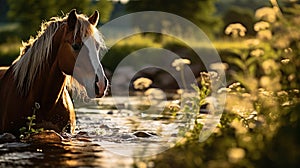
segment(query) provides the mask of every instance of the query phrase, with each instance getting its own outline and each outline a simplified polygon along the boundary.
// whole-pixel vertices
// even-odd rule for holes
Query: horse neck
[[[58,62],[56,58],[57,50],[54,49],[54,48],[58,48],[54,46],[53,47],[53,49],[51,59],[49,60],[50,64],[51,65],[45,68],[44,68],[43,72],[40,72],[36,79],[35,86],[32,87],[34,96],[33,96],[35,100],[34,101],[40,104],[42,110],[48,111],[55,106],[55,105],[58,101],[61,95],[66,82],[66,75],[59,69]]]

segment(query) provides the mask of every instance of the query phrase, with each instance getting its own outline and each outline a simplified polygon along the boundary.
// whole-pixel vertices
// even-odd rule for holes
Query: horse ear
[[[67,21],[67,25],[68,23],[69,30],[74,30],[77,22],[77,18],[76,11],[74,8],[73,11],[72,9],[68,16]]]
[[[92,16],[90,16],[88,20],[91,24],[96,26],[98,22],[99,16],[99,12],[96,10]]]

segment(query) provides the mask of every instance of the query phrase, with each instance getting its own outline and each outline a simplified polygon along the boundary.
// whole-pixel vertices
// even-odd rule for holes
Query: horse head
[[[72,10],[67,17],[62,29],[55,35],[53,40],[55,44],[59,44],[57,54],[59,68],[67,75],[72,75],[85,89],[87,93],[88,97],[93,98],[97,97],[101,97],[105,94],[107,89],[108,81],[106,77],[102,66],[100,62],[100,55],[101,51],[106,50],[105,45],[101,35],[96,26],[98,22],[99,14],[96,10],[93,15],[88,18],[82,15],[77,15],[75,10]],[[55,38],[58,36],[63,36],[59,38]],[[60,40],[59,42],[56,40]]]

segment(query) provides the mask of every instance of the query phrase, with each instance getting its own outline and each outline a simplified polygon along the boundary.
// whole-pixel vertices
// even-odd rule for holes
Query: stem
[[[29,133],[30,132],[32,124],[33,124],[34,117],[36,112],[36,109],[33,109],[33,114],[30,119],[30,122],[28,128]]]
[[[278,13],[281,18],[282,14],[282,13],[278,3],[277,0],[270,0],[271,5],[272,3],[273,9],[274,7],[277,13]]]
[[[180,71],[180,74],[183,85],[185,91],[186,89],[187,91],[187,87],[185,79],[184,71],[183,66],[184,68],[184,64]]]
[[[278,17],[280,19],[285,23],[287,23],[287,22],[283,15],[278,3],[277,0],[270,0],[270,2],[272,5],[274,10],[275,10]]]
[[[28,128],[29,133],[30,132],[32,123],[32,119],[30,119],[30,122]]]

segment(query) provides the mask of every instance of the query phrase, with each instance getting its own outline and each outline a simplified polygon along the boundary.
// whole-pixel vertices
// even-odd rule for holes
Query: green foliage
[[[240,44],[245,46],[244,48],[234,49],[229,48],[224,53],[224,49],[221,53],[222,58],[232,67],[228,74],[230,79],[242,83],[250,93],[255,93],[258,88],[265,88],[270,91],[277,91],[284,89],[298,88],[298,85],[300,77],[296,70],[300,67],[300,60],[298,56],[299,55],[300,47],[298,44],[300,39],[300,30],[294,26],[300,21],[297,21],[299,14],[289,13],[282,15],[278,14],[277,19],[273,22],[259,21],[252,26],[257,30],[256,39],[237,39],[240,43]],[[286,11],[294,11],[287,7]],[[291,9],[299,8],[297,5]],[[265,24],[268,27],[264,27]],[[231,39],[235,41],[236,39]]]
[[[34,122],[35,118],[36,120],[36,115],[32,115],[32,116],[27,117],[28,122],[27,123],[27,127],[28,125],[27,129],[26,127],[19,128],[21,129],[19,130],[21,134],[20,137],[20,139],[25,139],[25,140],[29,138],[32,134],[38,133],[44,130],[45,129],[41,128],[37,129],[33,128],[36,124]]]
[[[214,15],[215,9],[215,0],[200,0],[202,1],[194,0],[190,0],[189,2],[180,0],[166,0],[162,1],[158,0],[144,0],[142,1],[130,1],[126,6],[128,10],[133,12],[140,11],[160,11],[172,13],[188,19],[198,26],[207,34],[212,37],[215,33],[219,31],[221,21]]]
[[[189,134],[173,148],[159,155],[154,161],[155,167],[207,167],[211,168],[218,167],[297,167],[300,163],[298,159],[300,156],[300,137],[298,133],[300,130],[300,115],[299,110],[300,106],[299,75],[296,70],[300,68],[299,59],[300,48],[298,44],[300,40],[299,31],[295,27],[299,21],[299,5],[291,5],[289,9],[284,9],[283,15],[278,14],[277,19],[274,23],[271,23],[269,28],[272,32],[272,36],[267,38],[262,38],[261,34],[258,30],[256,39],[237,39],[241,46],[234,49],[229,47],[222,52],[224,58],[229,65],[228,76],[232,84],[226,88],[226,103],[225,110],[218,126],[213,133],[206,141],[199,143],[196,135],[201,131],[201,124],[196,126],[193,131]],[[195,87],[199,94],[203,97],[208,96],[204,93],[205,88],[201,88]],[[237,42],[236,39],[232,42]]]
[[[99,10],[100,14],[100,21],[105,22],[109,20],[110,14],[112,10],[112,2],[104,0],[96,1],[96,2],[89,0],[73,0],[70,4],[70,1],[64,0],[53,0],[49,1],[31,0],[22,0],[16,1],[12,0],[8,0],[9,9],[8,16],[11,21],[15,21],[20,23],[19,34],[23,40],[28,38],[31,35],[35,35],[38,30],[40,25],[42,21],[48,20],[54,16],[59,16],[65,13],[67,13],[72,9],[77,9],[80,13],[82,12],[86,14],[92,14],[95,9]]]
[[[254,0],[229,0],[225,1],[217,1],[218,12],[225,13],[233,7],[239,7],[246,10],[254,10],[259,8],[263,6],[269,5],[269,3],[268,1]]]
[[[161,44],[155,42],[153,38],[153,36],[145,36],[140,34],[138,35],[131,36],[125,39],[123,39],[112,46],[111,47],[100,62],[107,68],[113,72],[117,66],[122,60],[124,58],[133,52],[143,48],[152,47],[161,47]],[[109,47],[109,40],[107,43]]]
[[[72,9],[77,9],[78,13],[83,13],[88,15],[93,13],[97,9],[100,13],[100,23],[106,23],[110,18],[110,14],[113,9],[113,4],[111,1],[101,0],[97,1],[85,0],[76,0],[71,3],[69,1],[63,0],[39,1],[41,0],[21,0],[17,1],[11,0],[7,0],[7,5],[9,8],[7,14],[10,21],[14,21],[14,23],[9,24],[1,25],[0,30],[0,66],[6,66],[10,65],[13,61],[19,54],[19,47],[22,46],[18,43],[22,40],[26,41],[31,36],[35,36],[37,31],[40,29],[41,22],[46,21],[55,16],[61,16],[67,13]]]
[[[32,134],[34,134],[44,131],[44,129],[42,128],[35,128],[33,127],[37,124],[33,121],[36,120],[36,113],[40,107],[41,106],[37,103],[35,103],[35,106],[33,110],[33,114],[32,116],[28,116],[27,118],[28,122],[26,123],[27,127],[28,128],[24,127],[22,127],[19,129],[21,136],[20,134],[20,139],[23,140],[28,140]]]
[[[175,147],[159,155],[155,160],[155,167],[247,167],[280,167],[284,166],[293,167],[297,166],[300,154],[297,149],[300,147],[299,140],[297,133],[300,129],[299,124],[300,119],[298,111],[299,107],[299,90],[287,92],[278,92],[276,95],[265,90],[259,90],[257,100],[252,100],[248,93],[247,94],[240,84],[229,85],[227,96],[227,102],[226,109],[221,119],[220,125],[216,128],[214,132],[205,142],[199,143],[196,135],[201,131],[201,124],[197,125],[191,133]],[[288,153],[288,155],[282,156],[282,153]],[[248,105],[254,105],[251,107]]]
[[[124,58],[131,53],[138,50],[150,46],[144,45],[121,45],[114,47],[110,49],[103,59],[101,61],[104,67],[108,68],[109,70],[114,71],[117,66],[122,60]]]

